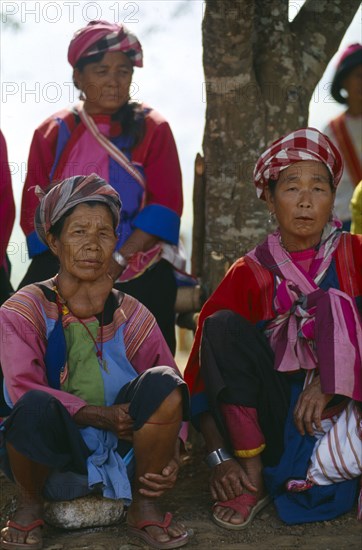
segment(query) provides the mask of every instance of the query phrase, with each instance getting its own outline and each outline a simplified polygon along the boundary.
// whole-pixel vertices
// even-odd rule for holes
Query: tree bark
[[[288,22],[288,0],[207,0],[203,24],[205,88],[207,104],[203,147],[205,163],[205,208],[206,220],[202,280],[207,295],[214,290],[232,263],[263,238],[268,230],[267,211],[264,203],[256,198],[252,175],[256,160],[267,145],[282,135],[307,124],[309,103],[315,87],[341,40],[359,5],[359,0],[307,0],[293,22]]]
[[[202,275],[205,234],[205,168],[204,159],[198,152],[195,159],[194,174],[193,201],[193,215],[194,219],[192,237],[191,274],[195,277],[200,278]]]

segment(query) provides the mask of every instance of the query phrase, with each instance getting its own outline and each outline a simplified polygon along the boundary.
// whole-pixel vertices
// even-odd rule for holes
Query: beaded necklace
[[[101,337],[100,348],[97,342],[93,335],[86,324],[80,318],[75,315],[61,296],[58,289],[58,278],[56,278],[54,286],[52,288],[56,295],[56,301],[58,308],[59,314],[64,315],[71,313],[74,318],[84,327],[91,338],[93,342],[96,349],[96,355],[100,366],[103,370],[109,374],[109,372],[106,359],[103,358],[103,331],[104,311],[102,311],[101,318],[101,323],[100,327],[101,331]]]

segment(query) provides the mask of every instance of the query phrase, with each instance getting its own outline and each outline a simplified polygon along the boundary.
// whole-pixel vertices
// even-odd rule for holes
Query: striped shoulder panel
[[[127,318],[127,322],[124,333],[124,342],[127,356],[130,362],[143,343],[150,334],[156,324],[155,318],[148,309],[135,299],[128,295],[125,295],[121,308],[119,308]]]
[[[109,301],[107,300],[105,312],[105,321],[103,337],[104,337],[104,341],[112,340],[120,326],[128,322],[139,303],[136,299],[113,288]]]
[[[35,285],[28,285],[15,293],[11,298],[4,303],[2,307],[7,310],[17,313],[31,324],[42,339],[46,339],[46,328],[44,320],[44,314],[50,318],[57,319],[58,315],[56,304],[47,301],[41,289]]]

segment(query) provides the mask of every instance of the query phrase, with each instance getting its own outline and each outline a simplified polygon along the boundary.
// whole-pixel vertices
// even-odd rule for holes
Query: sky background
[[[202,42],[201,27],[205,3],[201,0],[142,0],[122,2],[108,1],[45,1],[1,1],[1,8],[3,13],[0,39],[1,59],[1,80],[0,125],[7,142],[17,214],[8,251],[13,266],[12,281],[15,288],[26,270],[28,263],[25,240],[19,225],[19,214],[22,188],[26,173],[27,157],[33,132],[42,121],[53,113],[78,100],[78,93],[72,85],[72,70],[67,61],[67,49],[73,33],[93,19],[105,19],[111,22],[122,22],[137,35],[142,44],[144,53],[144,68],[135,70],[132,89],[132,98],[144,101],[163,114],[170,124],[176,140],[183,174],[185,207],[181,226],[188,254],[191,254],[192,196],[194,161],[197,152],[202,152],[202,144],[205,114],[204,79],[202,64]],[[338,56],[338,51],[327,68],[313,95],[310,107],[310,125],[322,129],[328,120],[344,109],[329,97],[329,87]],[[340,49],[354,42],[361,42],[361,7],[342,41]],[[4,30],[3,22],[12,15],[19,24],[19,31]],[[293,0],[290,4],[290,16],[295,16],[303,1]]]

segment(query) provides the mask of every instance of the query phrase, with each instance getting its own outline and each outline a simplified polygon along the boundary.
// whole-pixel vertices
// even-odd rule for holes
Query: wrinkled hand
[[[120,277],[126,267],[122,266],[112,258],[111,257],[110,265],[109,263],[108,273],[114,282],[115,281]]]
[[[96,428],[111,431],[120,439],[124,439],[128,441],[133,441],[133,426],[134,422],[129,413],[129,403],[127,404],[120,404],[109,406],[100,406],[86,405],[76,412],[73,417],[76,423],[81,426],[92,426]]]
[[[177,478],[180,466],[180,442],[178,439],[177,441],[174,455],[166,466],[162,470],[161,474],[147,473],[140,477],[139,480],[143,486],[140,490],[141,494],[148,497],[152,497],[156,498],[162,495],[164,492],[173,488]]]
[[[328,403],[333,397],[333,395],[322,393],[319,375],[306,387],[300,395],[294,410],[294,422],[300,434],[305,436],[305,432],[312,436],[314,435],[313,422],[318,431],[322,431],[321,418],[324,410]]]
[[[129,413],[129,404],[118,404],[107,407],[106,417],[108,424],[108,429],[117,435],[118,438],[129,441],[133,441],[133,426],[134,422]]]
[[[218,465],[213,468],[210,481],[210,488],[212,496],[215,501],[224,501],[232,499],[242,494],[245,490],[253,492],[257,492],[257,489],[251,482],[245,471],[237,460],[231,459]]]

